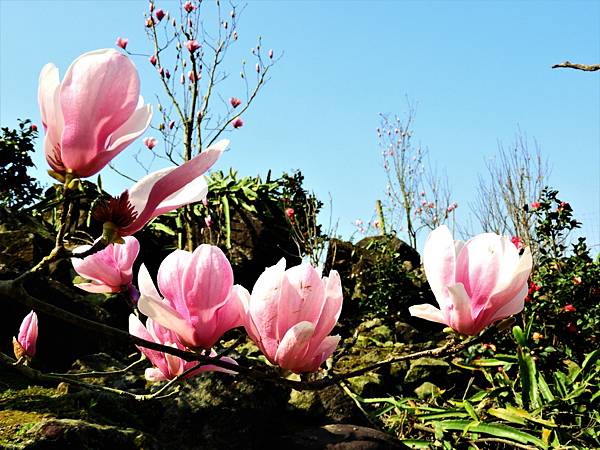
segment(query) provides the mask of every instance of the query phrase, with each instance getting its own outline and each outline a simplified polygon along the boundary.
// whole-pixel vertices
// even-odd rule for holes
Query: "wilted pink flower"
[[[535,210],[539,208],[540,207],[540,203],[536,201],[532,202],[531,201],[530,207],[531,205],[531,208]]]
[[[201,47],[201,44],[196,40],[188,40],[185,44],[186,48],[191,52],[189,53],[193,53]]]
[[[139,243],[135,237],[127,235],[124,239],[124,244],[111,244],[102,250],[84,258],[73,258],[71,259],[75,272],[82,277],[89,280],[89,282],[75,284],[75,286],[85,291],[95,293],[112,293],[121,291],[127,288],[132,283],[133,277],[132,271],[134,262],[139,253]],[[89,244],[75,248],[73,253],[81,253],[86,251],[92,247]]]
[[[172,379],[195,366],[198,363],[194,361],[188,361],[173,355],[138,346],[138,348],[150,361],[156,367],[146,369],[145,374],[145,378],[150,381],[160,381]],[[141,322],[133,313],[129,317],[129,333],[137,337],[150,341],[182,350],[187,349],[179,342],[175,333],[168,329],[163,327],[151,319],[147,319],[145,327]],[[187,374],[185,379],[206,371],[218,371],[228,373],[235,373],[235,372],[212,365],[205,365]],[[234,360],[228,357],[220,357],[221,361],[237,364]],[[216,356],[216,352],[212,349],[210,356]]]
[[[139,95],[139,79],[135,67],[129,58],[113,49],[105,49],[85,53],[74,61],[67,71],[62,83],[60,83],[58,69],[52,64],[45,65],[40,74],[38,96],[43,126],[45,130],[44,149],[47,161],[55,173],[62,175],[69,173],[76,177],[88,177],[97,173],[128,145],[142,134],[148,126],[152,117],[151,106],[143,104],[143,100]]]
[[[232,125],[235,129],[240,128],[244,125],[244,122],[239,116],[232,121]]]
[[[241,312],[241,304],[237,297],[241,287],[233,284],[233,272],[229,262],[223,252],[217,247],[202,243],[193,253],[177,249],[164,259],[159,268],[157,280],[160,291],[164,298],[158,293],[146,268],[143,264],[138,275],[138,284],[141,296],[138,305],[141,312],[161,325],[173,331],[179,338],[182,344],[192,348],[210,349],[226,331],[242,325]]]
[[[192,12],[196,8],[191,1],[186,1],[183,6],[184,10],[188,13]]]
[[[13,349],[16,359],[24,358],[32,358],[36,352],[36,344],[38,336],[38,319],[35,312],[31,311],[24,319],[20,327],[18,336],[17,338],[13,337]]]
[[[157,58],[156,55],[152,55],[149,59],[149,60],[152,65],[156,66],[157,62]]]
[[[157,139],[153,137],[145,137],[143,140],[144,145],[149,149],[152,150],[157,144]]]
[[[212,217],[209,215],[207,215],[204,219],[206,227],[210,228],[212,226],[213,222]]]
[[[163,18],[164,18],[166,14],[165,13],[162,9],[157,9],[155,13],[156,18],[159,23]]]
[[[124,49],[126,49],[128,43],[128,39],[126,38],[124,38],[118,37],[116,41],[116,45],[121,48]]]
[[[133,185],[131,189],[105,203],[101,203],[94,211],[94,219],[104,223],[105,232],[109,228],[116,238],[131,235],[140,230],[148,222],[158,216],[188,204],[202,201],[207,195],[208,187],[205,179],[202,175],[214,164],[228,145],[229,140],[221,140],[198,155],[180,166],[162,169],[147,175]]]
[[[242,102],[240,99],[233,97],[231,98],[230,99],[230,103],[233,108],[237,108]]]
[[[525,249],[523,255],[519,257],[519,252],[509,238],[490,233],[479,234],[465,243],[454,240],[447,226],[440,226],[429,235],[424,247],[423,264],[427,278],[440,309],[428,304],[415,305],[409,308],[410,314],[424,319],[446,324],[462,334],[475,335],[494,322],[520,312],[523,308],[528,289],[527,281],[532,267],[532,258],[529,248]]]
[[[256,343],[270,362],[296,373],[311,372],[317,371],[322,363],[332,354],[341,337],[329,335],[336,323],[342,308],[342,289],[339,274],[333,269],[328,277],[322,277],[312,266],[305,264],[285,270],[285,261],[283,258],[277,265],[267,268],[256,282],[251,295],[246,290],[241,298],[245,308],[244,326],[251,339]]]

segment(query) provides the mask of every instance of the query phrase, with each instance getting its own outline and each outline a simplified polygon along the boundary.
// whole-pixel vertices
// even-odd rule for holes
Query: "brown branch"
[[[587,71],[591,72],[600,70],[600,64],[587,65],[574,63],[567,61],[561,62],[563,63],[553,65],[551,68],[555,69],[556,68],[568,68],[575,69],[583,71]]]

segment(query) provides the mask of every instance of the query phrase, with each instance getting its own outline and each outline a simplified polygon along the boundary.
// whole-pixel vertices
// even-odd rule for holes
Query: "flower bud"
[[[186,1],[184,5],[183,6],[184,10],[188,13],[190,13],[194,10],[196,9],[196,8],[191,1]]]
[[[230,103],[233,108],[237,108],[242,102],[241,100],[235,97],[231,97],[233,98],[230,98]]]
[[[295,215],[295,212],[293,208],[286,208],[285,213],[286,215],[289,219],[293,219]]]
[[[159,22],[164,18],[166,14],[165,13],[162,9],[158,9],[155,14],[156,16],[157,21]]]
[[[201,44],[196,40],[188,40],[185,45],[186,47],[190,52],[191,53],[193,53],[201,47]]]
[[[257,63],[255,67],[256,72],[259,73],[260,73],[261,69],[259,63]]]
[[[238,117],[233,120],[232,125],[235,129],[240,128],[244,125],[244,121],[239,117]]]
[[[171,120],[168,125],[169,129],[173,129],[175,124],[175,121],[173,120]]]
[[[151,150],[157,145],[157,142],[156,138],[152,137],[145,137],[143,140],[144,146],[145,144],[147,148]]]
[[[33,132],[37,131],[38,129],[37,125],[33,124],[31,124],[30,129]]]
[[[273,59],[273,57],[274,53],[272,49],[270,49],[268,53],[268,57],[271,59]]]
[[[156,55],[152,55],[149,59],[149,60],[152,65],[156,66],[157,62],[157,58]]]
[[[125,50],[127,46],[128,42],[128,40],[129,39],[125,38],[118,37],[116,41],[116,45],[121,48]]]

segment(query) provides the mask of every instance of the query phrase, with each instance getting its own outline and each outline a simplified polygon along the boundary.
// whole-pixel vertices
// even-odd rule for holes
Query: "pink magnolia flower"
[[[441,226],[430,233],[424,247],[423,264],[427,278],[440,309],[428,304],[415,305],[409,308],[411,315],[437,322],[446,324],[461,334],[475,335],[494,322],[520,312],[523,308],[528,289],[527,281],[532,267],[532,258],[529,248],[525,248],[522,257],[509,238],[490,233],[479,234],[465,243],[454,240],[447,226]]]
[[[44,147],[46,158],[53,171],[61,175],[69,173],[76,177],[89,177],[100,171],[103,167],[143,133],[150,123],[152,112],[151,105],[145,105],[139,93],[140,89],[137,71],[129,58],[113,49],[102,49],[83,54],[72,63],[61,84],[57,67],[52,64],[45,65],[40,73],[38,96],[43,126],[46,132]]]
[[[106,228],[112,228],[118,236],[126,236],[131,235],[140,230],[150,220],[160,215],[174,210],[185,205],[201,201],[206,198],[208,187],[205,179],[202,175],[214,164],[228,145],[229,140],[221,140],[198,155],[180,166],[162,169],[147,175],[140,180],[128,191],[104,204],[100,204],[94,211],[95,219],[104,223]]]
[[[144,265],[140,269],[138,276],[138,285],[140,292],[138,307],[141,312],[158,323],[174,332],[185,347],[210,349],[226,331],[242,325],[241,314],[241,305],[237,297],[241,288],[233,285],[233,272],[229,262],[223,252],[217,247],[202,243],[193,253],[177,249],[164,259],[159,268],[157,279],[161,297]]]
[[[28,358],[32,358],[36,352],[36,344],[38,336],[38,319],[35,312],[31,311],[24,319],[21,324],[17,338],[13,337],[13,348],[15,356],[18,360],[23,357]]]
[[[157,9],[155,13],[156,18],[159,23],[165,16],[167,14],[161,9]]]
[[[239,98],[233,97],[230,98],[230,103],[233,108],[237,108],[242,102]]]
[[[118,37],[116,41],[116,45],[125,50],[128,44],[128,40],[129,39],[125,38]]]
[[[240,128],[244,125],[244,121],[239,117],[238,117],[233,120],[232,125],[235,129]]]
[[[153,137],[145,137],[143,140],[144,145],[149,149],[152,150],[157,144],[157,139]]]
[[[185,44],[186,48],[188,49],[190,53],[193,53],[201,47],[201,44],[196,40],[188,40]]]
[[[285,270],[286,261],[282,259],[279,263],[266,269],[255,284],[251,296],[246,290],[241,298],[245,311],[244,326],[251,339],[256,343],[270,362],[297,373],[317,371],[322,363],[332,354],[340,340],[340,336],[329,336],[336,323],[342,308],[342,291],[340,278],[337,272],[332,270],[329,277],[322,277],[312,265],[304,264]]]
[[[160,381],[172,379],[195,366],[198,363],[194,361],[188,361],[173,355],[138,346],[138,348],[150,361],[154,366],[154,368],[148,368],[145,372],[145,378],[150,381]],[[163,327],[151,319],[147,319],[145,327],[135,315],[131,314],[129,317],[129,333],[137,337],[182,350],[186,348],[179,342],[175,333],[168,329]],[[185,379],[206,371],[218,371],[228,373],[235,373],[235,372],[213,365],[204,365],[186,375]],[[234,360],[228,357],[223,357],[219,360],[235,364]],[[210,356],[216,356],[216,352],[212,349]]]
[[[104,249],[82,259],[76,258],[71,259],[74,269],[80,276],[89,280],[89,282],[75,284],[75,286],[88,292],[97,293],[109,293],[118,292],[126,288],[132,283],[133,277],[132,271],[134,262],[139,253],[140,246],[136,238],[132,236],[127,236],[124,238],[125,244],[110,244]],[[75,248],[73,253],[82,253],[92,247],[89,244]]]

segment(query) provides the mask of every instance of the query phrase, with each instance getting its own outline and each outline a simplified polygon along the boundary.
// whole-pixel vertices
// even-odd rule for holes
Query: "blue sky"
[[[240,20],[240,38],[226,66],[233,75],[238,74],[240,59],[246,58],[258,35],[262,35],[264,46],[285,54],[272,71],[272,78],[245,119],[246,126],[229,134],[232,149],[220,161],[219,168],[235,167],[243,175],[266,174],[269,168],[276,174],[298,168],[304,172],[307,187],[314,190],[327,204],[331,193],[334,219],[339,219],[339,232],[347,238],[352,232],[355,218],[371,219],[375,200],[383,197],[386,184],[375,133],[379,112],[405,114],[407,97],[417,105],[415,140],[428,149],[435,164],[446,170],[458,205],[457,220],[465,222],[476,191],[478,174],[485,174],[485,161],[496,153],[499,141],[509,145],[519,128],[537,143],[553,167],[550,181],[573,206],[592,244],[600,244],[600,73],[549,69],[552,64],[567,60],[589,64],[600,62],[600,2],[539,2],[267,1],[249,1]],[[129,49],[148,52],[143,25],[146,1],[0,1],[0,124],[13,126],[19,116],[40,123],[36,98],[38,73],[46,62],[55,62],[63,75],[71,61],[85,51],[113,46],[117,36],[129,37]],[[151,102],[157,89],[156,77],[146,58],[133,58],[140,72],[143,96]],[[142,146],[141,140],[117,158],[118,166],[135,174],[138,169],[130,155]],[[107,172],[104,176],[105,187],[116,194],[129,183]],[[47,181],[40,140],[37,160],[41,178]],[[156,3],[165,10],[176,10],[173,0]],[[223,92],[225,98],[236,94]]]

